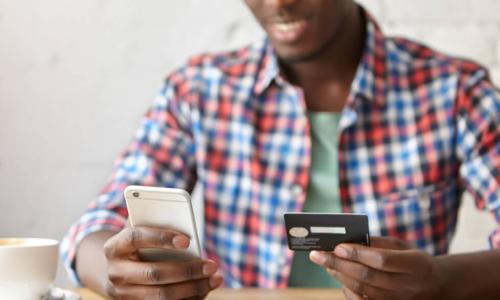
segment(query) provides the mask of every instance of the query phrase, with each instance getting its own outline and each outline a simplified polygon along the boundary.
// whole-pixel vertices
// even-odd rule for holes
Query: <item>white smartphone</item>
[[[187,250],[142,249],[140,251],[141,259],[148,261],[163,261],[171,259],[180,260],[189,260],[195,258],[201,258],[201,250],[190,196],[188,192],[181,189],[139,186],[131,185],[125,189],[124,194],[129,214],[129,221],[131,226],[144,226],[162,228],[169,228],[186,234],[190,239],[190,244]]]

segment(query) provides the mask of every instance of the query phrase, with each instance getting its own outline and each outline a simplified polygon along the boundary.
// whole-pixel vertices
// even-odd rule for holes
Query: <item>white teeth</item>
[[[280,31],[285,32],[289,32],[297,29],[301,26],[302,22],[303,21],[297,21],[293,22],[283,23],[278,23],[276,24],[276,28]]]

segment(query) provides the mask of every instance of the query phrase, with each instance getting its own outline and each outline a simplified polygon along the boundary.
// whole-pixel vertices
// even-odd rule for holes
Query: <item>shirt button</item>
[[[427,196],[423,196],[419,197],[418,202],[419,200],[419,205],[422,210],[429,210],[431,207],[431,199],[430,201],[428,194]]]
[[[292,190],[293,197],[294,196],[298,196],[302,194],[302,187],[300,185],[296,184],[297,185],[293,185]]]

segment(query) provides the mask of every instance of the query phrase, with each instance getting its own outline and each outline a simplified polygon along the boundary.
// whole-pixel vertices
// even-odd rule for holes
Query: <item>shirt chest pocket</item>
[[[409,190],[403,192],[390,194],[384,197],[372,200],[373,202],[368,201],[366,205],[367,210],[370,220],[370,227],[372,234],[384,236],[393,236],[407,241],[411,243],[415,246],[432,254],[440,254],[447,251],[449,242],[454,232],[456,223],[458,210],[460,205],[460,197],[457,184],[448,182],[442,182],[438,184]]]

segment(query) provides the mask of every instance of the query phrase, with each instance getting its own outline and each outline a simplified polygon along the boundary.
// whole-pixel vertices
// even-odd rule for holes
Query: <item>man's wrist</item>
[[[497,299],[500,294],[500,285],[498,285],[498,278],[500,278],[500,250],[486,251],[473,253],[450,255],[445,255],[436,257],[436,264],[441,276],[439,299],[481,299],[485,300],[490,299]]]

